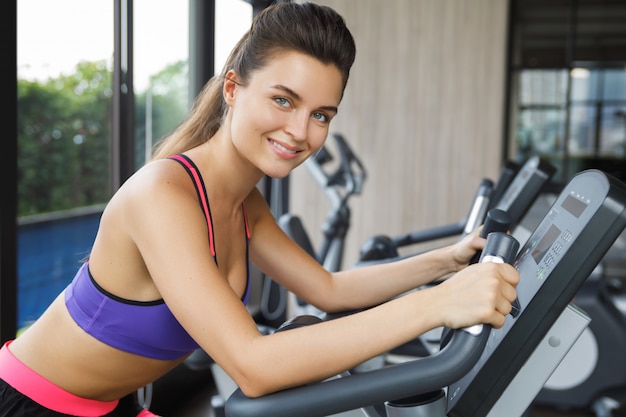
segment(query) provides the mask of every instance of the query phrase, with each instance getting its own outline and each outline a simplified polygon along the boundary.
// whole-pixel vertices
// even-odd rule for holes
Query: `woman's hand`
[[[483,226],[481,226],[458,242],[452,245],[452,249],[453,261],[456,267],[453,271],[459,271],[468,266],[471,259],[478,251],[483,249],[485,245],[486,239],[479,236],[481,230]]]
[[[512,309],[511,303],[516,299],[516,292],[515,288],[519,281],[519,272],[511,265],[486,262],[472,265],[464,269],[439,285],[430,289],[436,297],[443,301],[443,305],[437,307],[437,311],[441,313],[444,327],[453,328],[460,328],[482,323],[492,325],[495,329],[504,326],[505,317]]]

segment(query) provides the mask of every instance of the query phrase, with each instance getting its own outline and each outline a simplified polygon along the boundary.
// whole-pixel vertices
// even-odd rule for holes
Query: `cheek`
[[[281,114],[266,107],[248,102],[243,106],[240,105],[232,109],[233,113],[232,123],[233,133],[244,134],[261,134],[273,131],[285,121],[281,119]]]
[[[324,144],[326,140],[328,133],[328,129],[323,129],[315,128],[309,135],[309,145],[313,153],[317,152]]]

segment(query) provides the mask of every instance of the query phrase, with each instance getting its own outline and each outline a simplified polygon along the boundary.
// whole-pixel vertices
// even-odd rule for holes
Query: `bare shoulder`
[[[145,228],[155,228],[163,230],[167,223],[171,224],[174,220],[178,224],[189,222],[193,225],[202,225],[202,215],[198,208],[197,196],[193,184],[185,170],[175,161],[163,159],[150,162],[141,168],[125,182],[110,200],[102,216],[101,227],[116,234],[125,234],[135,240],[137,233],[145,234]]]
[[[189,176],[181,165],[175,161],[168,159],[160,159],[148,163],[142,167],[124,183],[120,191],[124,191],[129,188],[132,193],[140,193],[144,191],[149,193],[158,191],[163,192],[171,192],[177,189],[192,189],[192,183]]]
[[[117,264],[120,270],[128,269],[128,265],[143,265],[141,252],[145,254],[145,243],[161,241],[160,235],[167,235],[183,228],[187,229],[200,228],[204,226],[202,214],[198,208],[197,195],[185,170],[176,161],[166,160],[158,160],[149,163],[142,167],[125,182],[110,200],[102,215],[98,232],[92,250],[92,268],[101,272],[99,276],[112,276],[123,275],[120,271],[105,269],[104,265]],[[132,276],[140,275],[136,270]]]

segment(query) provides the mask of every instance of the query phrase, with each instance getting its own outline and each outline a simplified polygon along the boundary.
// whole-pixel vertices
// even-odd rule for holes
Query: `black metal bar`
[[[133,0],[114,0],[114,53],[112,115],[112,131],[110,155],[111,159],[111,176],[110,186],[112,195],[123,182],[135,172],[134,151],[134,114],[135,110],[134,101],[133,66]]]
[[[479,358],[489,335],[489,328],[485,327],[477,336],[463,331],[455,331],[451,342],[435,355],[396,365],[392,365],[367,372],[353,374],[315,384],[301,386],[256,398],[247,398],[239,388],[234,392],[226,403],[226,416],[251,417],[319,417],[380,403],[390,399],[403,398],[420,393],[430,392],[448,385],[457,380],[467,372]]]
[[[215,74],[215,0],[190,0],[189,7],[189,100],[191,104],[208,80]]]
[[[2,99],[4,103],[3,109],[3,133],[6,139],[3,143],[3,150],[0,157],[3,169],[1,185],[0,216],[0,342],[4,343],[8,340],[15,338],[17,330],[17,226],[16,222],[17,210],[17,109],[16,101],[17,95],[17,23],[15,19],[6,19],[4,26],[4,34],[7,40],[4,44],[4,56],[14,63],[15,77],[7,76],[2,78]],[[17,2],[8,2],[2,7],[7,16],[15,16],[17,12]]]

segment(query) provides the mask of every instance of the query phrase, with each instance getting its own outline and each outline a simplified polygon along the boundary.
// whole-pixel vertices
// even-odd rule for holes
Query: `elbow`
[[[269,394],[278,390],[278,387],[273,387],[263,378],[252,376],[240,376],[234,381],[237,385],[246,396],[250,398],[257,398]]]
[[[263,396],[279,390],[281,387],[277,385],[276,377],[271,368],[264,367],[263,364],[268,361],[257,357],[253,360],[254,355],[244,355],[245,359],[242,363],[232,366],[223,369],[232,379],[238,388],[249,398],[255,398]]]
[[[256,384],[240,384],[242,385],[238,385],[242,392],[249,398],[258,398],[270,393],[270,391],[264,389]]]

